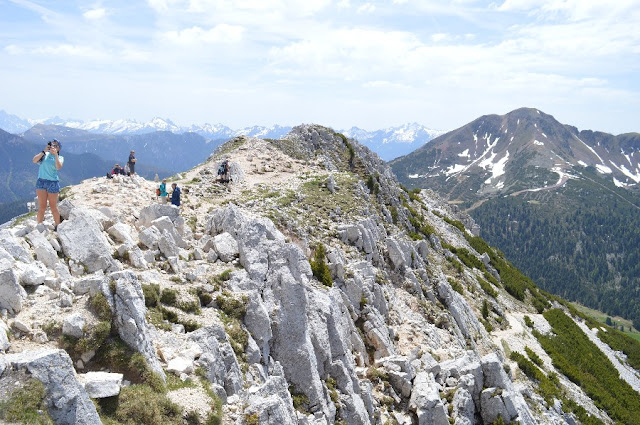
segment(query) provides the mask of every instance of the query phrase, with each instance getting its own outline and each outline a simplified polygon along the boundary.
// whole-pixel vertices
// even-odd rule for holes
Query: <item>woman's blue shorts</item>
[[[55,181],[47,180],[39,178],[36,183],[36,190],[44,190],[48,193],[59,193],[60,191],[60,186],[59,181]]]

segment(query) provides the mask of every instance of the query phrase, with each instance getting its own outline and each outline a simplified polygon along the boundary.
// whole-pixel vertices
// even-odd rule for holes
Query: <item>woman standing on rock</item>
[[[60,215],[57,207],[58,195],[60,191],[58,172],[63,166],[64,158],[58,154],[61,149],[61,143],[55,139],[48,143],[46,148],[42,151],[34,156],[32,162],[40,164],[36,186],[36,192],[38,200],[38,204],[37,223],[39,224],[43,222],[48,201],[54,220],[56,229],[60,222]]]

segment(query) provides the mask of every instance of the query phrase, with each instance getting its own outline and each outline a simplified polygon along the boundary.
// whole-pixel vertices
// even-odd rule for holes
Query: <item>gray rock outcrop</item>
[[[0,260],[0,310],[5,309],[12,314],[18,313],[22,310],[23,302],[26,298],[27,294],[23,287],[20,285],[18,277],[12,267],[12,263],[8,260]]]
[[[165,375],[157,357],[146,320],[146,307],[141,285],[135,275],[131,271],[113,272],[103,279],[100,290],[107,300],[112,312],[116,328],[121,339],[132,348],[144,356],[150,368],[164,380]]]
[[[30,351],[6,355],[0,355],[0,382],[5,379],[11,379],[11,374],[15,371],[25,371],[33,377],[43,383],[46,390],[45,400],[49,414],[56,424],[97,425],[101,423],[95,407],[82,386],[77,379],[71,360],[64,350],[45,349],[47,350]]]
[[[97,272],[97,270],[114,271],[119,268],[112,258],[113,249],[109,243],[103,232],[100,224],[91,214],[84,210],[74,209],[69,219],[62,222],[58,227],[58,236],[63,250],[66,256],[83,264],[89,273]]]

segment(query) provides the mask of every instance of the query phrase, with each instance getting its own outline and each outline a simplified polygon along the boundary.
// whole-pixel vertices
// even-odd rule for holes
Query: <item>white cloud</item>
[[[77,57],[88,59],[92,59],[103,60],[107,59],[111,56],[104,51],[96,49],[94,47],[83,45],[60,44],[56,45],[44,46],[33,49],[30,53],[37,55],[40,55],[54,57],[58,56]]]
[[[9,54],[12,55],[18,55],[24,53],[24,49],[21,47],[14,44],[9,45],[5,46],[4,50]]]
[[[178,16],[186,12],[204,17],[211,17],[218,18],[225,17],[234,19],[233,16],[253,20],[266,14],[270,15],[285,16],[292,18],[309,17],[331,5],[332,0],[307,0],[303,1],[295,0],[148,0],[149,5],[157,12],[169,16]]]
[[[366,3],[357,8],[357,13],[361,14],[365,14],[372,13],[376,10],[376,6],[371,3]]]
[[[99,8],[95,9],[89,10],[83,13],[83,17],[88,20],[91,20],[89,21],[104,19],[102,18],[106,17],[107,13],[106,9],[102,8]]]
[[[196,26],[180,31],[169,31],[164,34],[164,38],[177,44],[188,45],[192,45],[202,43],[236,43],[242,40],[243,35],[245,28],[238,26],[221,24],[213,28],[206,30]]]
[[[435,42],[439,42],[445,40],[449,38],[449,35],[444,33],[436,33],[431,36],[431,39]]]

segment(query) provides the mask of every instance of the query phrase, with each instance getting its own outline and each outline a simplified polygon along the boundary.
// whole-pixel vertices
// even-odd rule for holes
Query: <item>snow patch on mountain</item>
[[[505,166],[508,161],[509,157],[509,152],[507,151],[505,156],[501,159],[496,162],[491,162],[486,165],[485,169],[488,168],[492,171],[492,175],[485,183],[489,184],[491,180],[492,181],[501,176],[505,174]],[[495,157],[495,153],[492,157],[493,158]],[[487,161],[483,161],[484,164]],[[479,166],[483,166],[480,163]]]
[[[597,152],[583,141],[578,137],[575,135],[573,135],[575,138],[576,139],[589,149],[600,161],[603,165],[604,163],[603,159],[599,156]],[[598,144],[599,146],[599,143]]]
[[[636,183],[640,183],[640,165],[637,169],[637,171],[635,174],[631,171],[624,165],[619,166],[614,163],[611,161],[609,161],[611,165],[617,169],[626,176],[632,180]]]
[[[603,174],[610,174],[612,173],[612,169],[610,167],[600,164],[598,164],[595,166],[598,171]]]

